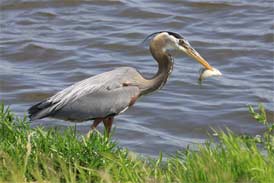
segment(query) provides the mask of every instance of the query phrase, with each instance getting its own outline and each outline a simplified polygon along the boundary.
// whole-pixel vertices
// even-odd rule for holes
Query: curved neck
[[[163,87],[172,71],[173,67],[173,58],[169,55],[167,53],[163,52],[162,49],[153,49],[153,47],[150,48],[153,57],[158,63],[158,72],[150,79],[145,79],[145,81],[143,83],[142,94],[147,94],[159,89]],[[161,50],[161,51],[155,51],[157,50]]]

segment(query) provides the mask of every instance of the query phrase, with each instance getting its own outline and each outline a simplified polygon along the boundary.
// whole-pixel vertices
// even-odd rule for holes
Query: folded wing
[[[117,69],[94,76],[79,82],[59,92],[53,96],[31,107],[28,111],[31,120],[40,119],[46,117],[51,117],[74,121],[82,121],[99,117],[103,117],[120,113],[128,107],[132,101],[132,99],[138,97],[140,93],[140,91],[137,85],[128,85],[128,83],[135,83],[131,78],[136,78],[136,76],[140,74],[133,68],[127,67],[122,67]],[[127,82],[127,86],[123,84]]]

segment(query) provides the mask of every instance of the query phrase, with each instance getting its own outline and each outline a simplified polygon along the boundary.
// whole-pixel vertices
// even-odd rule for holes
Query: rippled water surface
[[[114,138],[123,146],[140,153],[155,155],[162,151],[166,153],[172,153],[189,145],[204,142],[211,127],[217,128],[226,126],[238,133],[257,134],[262,132],[263,128],[252,120],[247,111],[247,104],[255,105],[261,102],[266,105],[268,115],[273,119],[274,103],[273,99],[274,93],[273,28],[273,1],[222,1],[208,0],[198,1],[194,0],[180,1],[79,1],[67,0],[53,1],[27,0],[21,1],[1,0],[0,21],[0,98],[18,114],[22,116],[30,106],[81,79],[121,66],[134,66],[147,76],[152,76],[157,70],[156,62],[152,58],[146,45],[142,44],[142,40],[150,33],[161,30],[168,30],[180,33],[214,66],[223,72],[223,77],[208,79],[200,87],[197,81],[201,65],[184,55],[176,56],[174,69],[172,75],[166,85],[162,90],[145,97],[138,101],[135,106],[122,115],[116,117]],[[32,125],[55,126],[71,126],[75,124],[57,120],[46,119],[34,121]],[[77,124],[78,130],[85,134],[89,129],[90,122]]]

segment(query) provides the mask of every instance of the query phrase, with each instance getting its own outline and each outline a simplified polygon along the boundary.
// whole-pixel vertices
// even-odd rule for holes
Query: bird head
[[[176,50],[182,52],[186,54],[195,60],[202,65],[205,69],[209,70],[213,70],[213,68],[197,51],[192,47],[188,41],[183,38],[180,34],[168,31],[165,31],[161,32],[156,32],[152,34],[149,35],[145,40],[145,41],[151,37],[153,36],[150,43],[150,48],[156,50],[162,49],[160,50],[165,53],[172,54],[172,51]]]

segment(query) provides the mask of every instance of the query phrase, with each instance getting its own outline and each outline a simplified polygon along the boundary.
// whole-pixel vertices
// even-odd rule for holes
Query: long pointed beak
[[[181,46],[180,50],[181,50],[191,57],[193,58],[207,69],[209,70],[213,70],[213,68],[199,53],[193,48],[189,45],[187,47]]]

